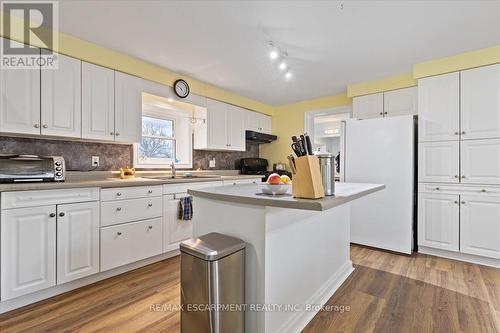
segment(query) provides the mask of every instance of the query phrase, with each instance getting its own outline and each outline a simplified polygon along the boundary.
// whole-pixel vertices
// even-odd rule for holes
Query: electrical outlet
[[[95,167],[99,167],[100,163],[100,161],[99,156],[92,156],[92,166]]]
[[[213,160],[209,160],[209,168],[215,168],[216,164],[215,158],[211,159]]]

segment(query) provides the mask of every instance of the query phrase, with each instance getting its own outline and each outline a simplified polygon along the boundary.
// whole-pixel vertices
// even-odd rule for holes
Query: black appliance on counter
[[[273,141],[277,140],[277,136],[269,134],[253,131],[248,130],[244,133],[246,133],[246,141],[263,144],[264,143],[269,143]]]
[[[240,173],[246,175],[263,175],[262,181],[266,181],[270,174],[275,173],[282,175],[286,175],[292,178],[292,174],[285,170],[278,170],[268,171],[267,169],[269,164],[266,159],[258,158],[242,158],[240,161]]]

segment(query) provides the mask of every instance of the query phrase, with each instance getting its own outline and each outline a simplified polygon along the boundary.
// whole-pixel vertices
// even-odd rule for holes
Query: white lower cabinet
[[[162,218],[158,218],[148,220],[117,225],[101,228],[101,271],[104,271],[157,255],[162,254]]]
[[[464,253],[500,259],[500,197],[471,196],[461,195],[460,216],[460,251]]]
[[[163,235],[164,239],[163,252],[166,252],[178,249],[178,243],[192,237],[192,222],[189,220],[183,220],[178,218],[180,199],[189,195],[186,193],[181,193],[179,194],[170,194],[164,196],[164,212],[163,217],[165,222],[164,225]]]
[[[1,220],[1,300],[4,301],[56,285],[56,205],[38,207],[6,210],[2,210]]]
[[[452,251],[459,251],[459,195],[445,194],[420,193],[418,201],[418,244],[424,246]]]
[[[57,205],[57,283],[59,284],[67,282],[91,275],[99,272],[99,202],[86,202],[73,204]]]

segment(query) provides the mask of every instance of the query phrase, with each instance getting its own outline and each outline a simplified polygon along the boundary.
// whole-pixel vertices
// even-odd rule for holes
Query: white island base
[[[195,238],[211,232],[218,232],[239,238],[246,242],[246,302],[248,306],[245,319],[246,332],[300,332],[341,285],[353,270],[349,248],[349,229],[350,207],[348,202],[356,196],[335,198],[323,200],[339,200],[339,203],[320,211],[314,210],[274,207],[252,200],[250,204],[244,202],[245,195],[255,194],[258,188],[251,185],[235,185],[239,188],[227,189],[228,193],[221,187],[211,192],[207,189],[190,192],[195,196],[193,225]],[[365,194],[384,188],[373,185],[371,190],[363,192]]]

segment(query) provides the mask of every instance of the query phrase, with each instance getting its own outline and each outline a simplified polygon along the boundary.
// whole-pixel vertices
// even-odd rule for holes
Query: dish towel
[[[193,215],[193,208],[192,203],[193,199],[192,196],[188,196],[180,198],[179,204],[178,219],[181,220],[187,221],[192,219]]]

